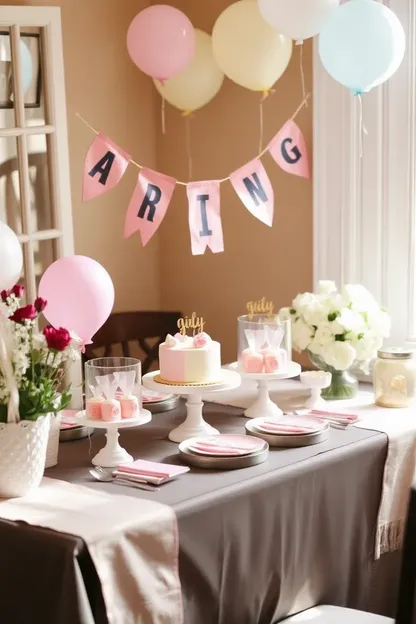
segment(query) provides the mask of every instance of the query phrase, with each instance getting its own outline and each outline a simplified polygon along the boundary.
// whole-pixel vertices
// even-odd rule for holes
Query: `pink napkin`
[[[173,465],[163,463],[144,460],[139,459],[129,464],[120,465],[118,468],[118,472],[122,472],[135,475],[139,475],[169,479],[189,471],[189,467]]]
[[[312,409],[309,413],[313,415],[337,419],[344,420],[351,424],[355,423],[358,419],[358,416],[354,414],[343,413],[339,413],[328,410],[322,410]]]
[[[323,430],[327,425],[323,421],[316,417],[298,416],[285,416],[279,419],[267,419],[269,418],[256,419],[253,423],[255,427],[261,431],[284,435],[295,435],[316,433]]]
[[[189,445],[190,450],[198,451],[212,454],[223,455],[243,455],[254,452],[263,447],[264,442],[242,435],[220,435],[218,436],[208,437],[196,439]]]
[[[276,432],[289,433],[299,434],[304,433],[312,433],[316,431],[316,427],[305,427],[293,425],[288,425],[269,422],[264,422],[258,426],[263,429]]]

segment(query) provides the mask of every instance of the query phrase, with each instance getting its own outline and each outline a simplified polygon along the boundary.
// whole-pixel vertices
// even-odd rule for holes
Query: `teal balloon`
[[[350,0],[333,10],[323,25],[319,37],[319,54],[325,70],[337,81],[357,94],[365,93],[388,80],[399,68],[404,56],[406,44],[405,32],[399,19],[388,7],[373,0]]]

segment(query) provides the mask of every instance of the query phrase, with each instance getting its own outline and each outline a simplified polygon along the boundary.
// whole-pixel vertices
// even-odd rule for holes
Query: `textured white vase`
[[[50,425],[50,415],[45,415],[34,421],[23,420],[17,423],[0,423],[0,498],[10,498],[23,496],[38,487],[44,474],[46,454]]]
[[[49,435],[46,454],[46,459],[45,468],[50,468],[57,465],[58,460],[60,429],[61,413],[57,414],[50,414],[50,426]]]

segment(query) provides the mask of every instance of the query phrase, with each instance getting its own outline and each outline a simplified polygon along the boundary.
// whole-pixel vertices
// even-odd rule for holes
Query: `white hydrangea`
[[[317,294],[307,292],[297,295],[290,307],[282,308],[279,313],[282,320],[292,319],[292,339],[294,350],[305,351],[320,357],[326,365],[338,370],[345,370],[355,364],[366,372],[385,338],[389,336],[391,324],[390,318],[386,311],[380,307],[373,295],[364,286],[357,284],[347,284],[340,293],[333,281],[320,281]]]

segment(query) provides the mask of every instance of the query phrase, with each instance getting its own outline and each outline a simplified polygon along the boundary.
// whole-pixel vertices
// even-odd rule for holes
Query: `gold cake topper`
[[[251,321],[255,314],[262,314],[267,316],[272,317],[275,307],[273,301],[267,301],[265,296],[261,300],[255,301],[250,301],[246,304],[246,308],[248,313],[249,320]]]
[[[203,332],[204,327],[205,323],[204,318],[201,316],[198,317],[194,311],[190,317],[186,316],[182,317],[178,320],[177,324],[180,334],[184,336],[187,335],[187,330],[192,328],[192,336]]]

